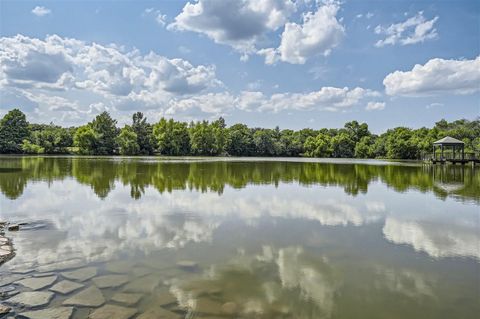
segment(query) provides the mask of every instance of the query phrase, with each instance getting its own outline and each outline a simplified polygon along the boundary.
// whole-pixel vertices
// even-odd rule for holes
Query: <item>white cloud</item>
[[[464,94],[468,94],[480,91],[480,56],[473,60],[446,60],[438,58],[429,60],[425,65],[415,65],[411,71],[396,71],[387,75],[383,81],[387,95],[421,96],[422,95],[434,95],[443,93]]]
[[[340,6],[334,2],[330,2],[319,7],[315,13],[309,12],[303,15],[303,23],[299,24],[292,22],[286,23],[284,31],[282,34],[280,46],[276,49],[270,48],[258,50],[258,54],[265,56],[265,63],[272,64],[279,60],[294,64],[303,64],[310,58],[319,55],[328,56],[332,49],[338,46],[345,33],[345,29],[336,17]]]
[[[244,53],[251,53],[255,51],[255,44],[266,32],[276,30],[287,22],[287,18],[297,9],[295,3],[290,0],[265,0],[261,1],[255,0],[200,0],[195,3],[188,2],[184,7],[182,11],[168,27],[171,30],[192,31],[206,35],[217,43],[230,45],[235,49]]]
[[[48,118],[49,107],[55,103],[54,98],[60,95],[65,99],[74,101],[83,96],[82,105],[101,102],[121,110],[135,109],[162,108],[173,98],[201,93],[223,85],[217,78],[215,65],[193,65],[184,59],[169,59],[151,52],[143,55],[137,50],[127,51],[114,45],[103,45],[60,37],[56,35],[48,36],[44,40],[18,35],[17,36],[0,38],[0,87],[3,91],[2,96],[10,91],[14,95],[20,94],[38,105],[46,112],[44,117]],[[49,95],[51,101],[46,101]],[[83,112],[89,111],[84,108]]]
[[[436,39],[438,36],[437,31],[434,27],[435,22],[438,20],[438,16],[428,21],[423,15],[422,10],[414,16],[401,23],[392,24],[388,27],[383,27],[379,25],[375,28],[375,33],[380,35],[381,34],[386,35],[385,39],[377,41],[375,45],[377,47],[382,47],[386,45],[393,45],[397,44],[404,45],[413,44],[426,41],[427,40]]]
[[[167,15],[163,14],[160,10],[157,10],[153,8],[147,8],[146,10],[145,8],[143,15],[146,16],[152,16],[154,17],[156,22],[163,27],[166,25]]]
[[[36,6],[31,12],[35,15],[41,17],[47,15],[51,13],[51,10],[42,6]]]
[[[365,108],[367,111],[382,110],[385,108],[386,104],[387,103],[381,102],[368,102],[366,108]]]
[[[351,89],[346,87],[342,88],[330,87],[323,87],[319,90],[305,93],[278,93],[267,97],[260,92],[242,92],[236,100],[237,107],[243,110],[250,110],[270,112],[278,112],[284,110],[321,110],[334,111],[345,110],[356,105],[362,100],[369,97],[376,97],[380,95],[378,92],[358,87]]]

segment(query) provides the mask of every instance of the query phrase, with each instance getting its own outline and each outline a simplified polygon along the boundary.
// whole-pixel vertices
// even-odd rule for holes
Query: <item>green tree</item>
[[[118,144],[120,154],[125,155],[136,155],[140,152],[140,148],[137,141],[137,135],[131,126],[126,125],[120,130],[119,134],[116,139],[117,146]]]
[[[152,125],[148,123],[142,112],[135,112],[132,117],[133,122],[132,123],[132,128],[137,136],[137,143],[139,147],[139,154],[148,155],[152,155],[154,151],[155,147],[155,140],[153,136],[153,129]]]
[[[331,137],[327,134],[323,133],[319,133],[316,137],[310,136],[307,138],[304,145],[305,155],[311,157],[331,157],[332,153],[331,142]]]
[[[374,158],[375,156],[374,149],[373,144],[374,146],[374,138],[371,136],[363,136],[360,140],[355,146],[355,150],[354,154],[356,158]]]
[[[78,153],[84,155],[90,155],[95,154],[97,141],[97,136],[96,134],[90,125],[85,125],[78,128],[75,133],[73,138],[74,142],[74,146],[78,147]]]
[[[242,124],[235,124],[226,130],[227,134],[226,143],[226,150],[229,155],[236,156],[248,156],[253,155],[255,146],[253,141],[253,137],[252,132],[246,125]]]
[[[332,149],[332,153],[333,157],[340,158],[350,158],[354,157],[355,146],[355,142],[350,135],[345,132],[341,132],[332,138],[331,143]]]
[[[25,114],[18,109],[13,109],[6,114],[0,121],[0,153],[22,153],[22,144],[24,140],[28,138],[30,134],[27,120]]]
[[[190,135],[191,149],[194,155],[206,155],[210,156],[219,154],[219,150],[217,147],[215,129],[213,125],[210,125],[208,121],[204,121],[196,123],[190,127]]]
[[[116,137],[118,133],[116,126],[117,121],[111,118],[110,114],[105,111],[100,114],[92,121],[90,125],[95,133],[96,137],[96,141],[94,149],[94,154],[103,155],[110,155],[115,153],[116,149]]]
[[[168,120],[162,118],[159,122],[154,125],[153,130],[153,135],[156,141],[157,146],[158,150],[162,155],[181,156],[188,155],[190,152],[190,138],[187,124],[183,122],[177,122],[172,119]]]

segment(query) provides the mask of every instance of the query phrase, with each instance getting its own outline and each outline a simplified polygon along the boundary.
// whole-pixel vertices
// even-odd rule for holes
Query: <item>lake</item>
[[[17,314],[32,310],[17,304],[29,291],[46,292],[47,299],[33,310],[65,309],[65,319],[73,309],[74,318],[218,318],[477,318],[480,308],[480,169],[469,166],[431,166],[414,163],[400,163],[376,161],[234,158],[163,159],[159,158],[20,157],[0,156],[0,219],[13,223],[25,222],[18,231],[7,232],[16,250],[16,256],[0,267],[3,302],[12,304],[12,312]]]

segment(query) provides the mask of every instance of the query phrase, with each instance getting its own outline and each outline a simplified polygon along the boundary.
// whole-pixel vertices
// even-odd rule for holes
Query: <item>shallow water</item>
[[[23,278],[35,278],[46,273],[56,281],[37,291],[46,291],[67,278],[69,272],[93,266],[95,277],[71,280],[83,286],[67,294],[55,293],[53,299],[39,309],[56,307],[90,287],[99,286],[106,304],[133,308],[134,318],[162,318],[159,311],[168,311],[166,318],[473,318],[480,312],[480,172],[478,168],[454,166],[438,167],[375,161],[324,161],[293,159],[187,159],[163,160],[149,158],[0,157],[0,219],[12,222],[28,222],[20,231],[6,233],[12,238],[17,254],[15,258],[0,267],[1,285],[14,279],[15,292],[32,291],[17,281]],[[117,292],[136,293],[139,300],[130,306],[112,299]],[[101,306],[74,306],[73,318],[85,318]],[[14,306],[13,314],[29,310]]]

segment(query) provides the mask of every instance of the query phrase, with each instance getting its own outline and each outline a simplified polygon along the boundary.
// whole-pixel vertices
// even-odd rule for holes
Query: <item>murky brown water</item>
[[[13,240],[17,254],[15,258],[0,267],[2,303],[28,299],[27,291],[46,292],[47,301],[32,310],[72,309],[72,318],[197,318],[476,318],[480,310],[480,171],[469,167],[433,167],[376,162],[240,159],[217,160],[163,161],[152,158],[104,158],[0,157],[0,219],[16,222],[28,222],[20,231],[7,233]],[[14,304],[11,314],[24,314],[31,309]],[[119,311],[122,315],[117,316],[107,311]]]

